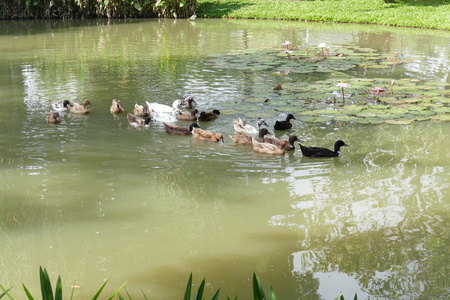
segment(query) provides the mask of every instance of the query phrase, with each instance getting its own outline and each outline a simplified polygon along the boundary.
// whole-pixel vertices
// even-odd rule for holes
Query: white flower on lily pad
[[[343,101],[345,104],[344,88],[350,87],[349,86],[348,84],[343,82],[342,80],[341,82],[336,85],[336,87],[340,87],[342,90],[342,95]]]
[[[288,46],[292,44],[292,42],[288,40],[287,40],[281,45],[286,46]]]
[[[350,86],[346,83],[343,82],[339,83],[335,86],[337,87],[344,88],[346,88]]]

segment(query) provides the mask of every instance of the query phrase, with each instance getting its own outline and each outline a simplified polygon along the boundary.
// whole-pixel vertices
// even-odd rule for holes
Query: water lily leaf
[[[395,125],[407,125],[412,123],[414,121],[411,119],[398,119],[394,120],[386,120],[385,123]]]
[[[445,121],[450,121],[450,115],[444,115],[441,114],[433,116],[430,118],[434,120]]]

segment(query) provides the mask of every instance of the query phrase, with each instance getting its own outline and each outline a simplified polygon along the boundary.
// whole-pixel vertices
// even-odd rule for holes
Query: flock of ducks
[[[215,109],[210,112],[200,111],[196,108],[197,104],[193,97],[186,97],[182,100],[175,100],[171,106],[153,102],[153,103],[148,102],[144,105],[135,104],[133,114],[127,112],[127,120],[130,125],[136,127],[144,127],[148,126],[155,121],[162,122],[167,133],[173,135],[193,135],[194,139],[212,142],[225,142],[222,134],[202,129],[195,121],[205,122],[217,119],[220,114],[219,110]],[[233,124],[236,134],[230,137],[234,144],[251,146],[255,152],[274,155],[283,155],[287,151],[291,151],[295,149],[294,143],[297,142],[304,156],[313,157],[333,157],[340,156],[340,149],[344,146],[349,146],[341,140],[336,141],[334,145],[334,150],[320,147],[307,147],[303,145],[296,135],[291,135],[288,139],[282,140],[278,139],[266,128],[260,128],[264,126],[270,127],[263,118],[256,119],[256,127],[255,127],[240,119],[233,119]],[[90,112],[88,106],[94,105],[88,100],[84,100],[81,104],[71,101],[65,100],[61,103],[50,101],[51,110],[46,117],[46,122],[55,124],[61,122],[60,112],[68,112],[72,114],[87,114]],[[291,120],[296,118],[292,114],[288,114],[285,120],[280,121],[276,121],[273,127],[276,130],[287,130],[292,128]],[[110,111],[113,114],[124,114],[125,110],[120,101],[113,99]],[[178,121],[176,120],[193,121],[188,127],[169,124]],[[180,105],[188,110],[179,110]]]

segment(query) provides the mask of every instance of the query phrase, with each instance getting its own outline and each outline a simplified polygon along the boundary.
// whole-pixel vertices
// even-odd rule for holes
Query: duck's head
[[[259,137],[262,138],[266,135],[267,135],[271,134],[268,129],[264,128],[263,128],[259,130]]]
[[[217,133],[215,134],[216,142],[220,142],[224,143],[224,139],[222,135],[223,134]]]
[[[335,147],[334,145],[335,151],[336,152],[340,151],[340,149],[342,146],[346,146],[349,147],[346,143],[341,140],[339,140],[335,142]]]
[[[196,123],[191,123],[189,126],[189,130],[192,132],[194,128],[200,128],[198,129],[202,128]]]
[[[292,119],[297,119],[292,115],[294,114],[289,113],[286,118],[286,121],[290,121]]]
[[[220,111],[216,109],[215,108],[212,112],[216,115],[220,115]]]
[[[187,101],[192,107],[192,105],[196,105],[197,104],[193,97],[191,96],[189,96],[184,99]]]
[[[182,101],[181,103],[181,100],[176,100],[174,101],[172,106],[174,110],[178,109],[178,106],[181,105]]]
[[[63,107],[67,107],[67,105],[72,106],[73,106],[70,102],[69,100],[64,100],[63,103]]]
[[[296,135],[291,135],[289,138],[289,143],[293,145],[294,142],[297,141],[300,143],[301,142]]]
[[[153,122],[150,116],[147,116],[145,119],[145,125],[149,125],[149,124],[153,123]]]
[[[84,106],[89,105],[93,106],[93,104],[88,100],[84,100],[83,103]]]
[[[196,109],[193,109],[191,112],[192,115],[195,115],[199,113],[200,112]]]
[[[257,123],[259,128],[260,127],[263,125],[268,126],[268,125],[265,120],[260,117],[259,116]]]

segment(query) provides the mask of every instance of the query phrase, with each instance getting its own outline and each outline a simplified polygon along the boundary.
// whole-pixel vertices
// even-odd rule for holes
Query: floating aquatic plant
[[[371,90],[372,94],[376,95],[377,97],[377,102],[380,102],[380,94],[381,94],[386,91],[386,88],[380,87],[376,87]]]
[[[342,94],[343,102],[345,103],[344,87],[345,88],[349,87],[350,86],[342,81],[336,85],[336,87],[340,87],[342,90]]]
[[[287,54],[288,59],[292,59],[291,58],[292,51],[290,50],[291,48],[292,42],[288,40],[281,44],[286,48],[284,52],[285,53]]]
[[[328,48],[327,47],[326,43],[321,43],[317,46],[320,48],[322,48],[322,56],[324,57],[325,56],[324,53],[324,48]]]

